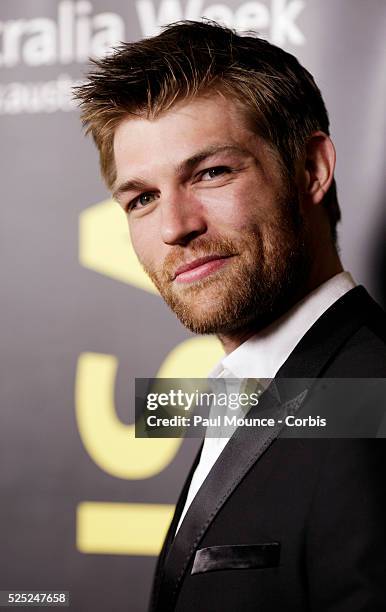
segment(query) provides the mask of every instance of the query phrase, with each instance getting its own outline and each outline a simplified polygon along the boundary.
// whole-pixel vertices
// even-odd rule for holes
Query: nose
[[[187,245],[191,240],[207,231],[207,225],[204,212],[198,202],[188,197],[186,193],[179,192],[176,194],[171,194],[163,199],[161,206],[161,236],[164,243],[171,245]]]

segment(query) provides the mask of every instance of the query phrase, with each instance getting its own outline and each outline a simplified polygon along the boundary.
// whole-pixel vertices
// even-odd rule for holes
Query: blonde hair
[[[303,154],[307,138],[318,129],[329,135],[329,118],[320,92],[312,76],[292,55],[260,38],[250,35],[240,36],[230,29],[213,22],[182,21],[168,26],[158,36],[120,45],[111,55],[99,60],[93,60],[94,67],[87,76],[87,81],[75,89],[75,96],[80,102],[82,119],[86,132],[91,134],[99,150],[101,172],[108,187],[112,189],[116,176],[113,149],[114,132],[120,122],[129,116],[142,116],[152,118],[169,109],[178,101],[195,97],[211,91],[217,91],[236,100],[245,110],[254,130],[276,148],[288,177],[293,173],[296,160]],[[336,185],[334,181],[324,198],[324,204],[329,216],[333,239],[336,240],[336,225],[341,216],[337,198]]]

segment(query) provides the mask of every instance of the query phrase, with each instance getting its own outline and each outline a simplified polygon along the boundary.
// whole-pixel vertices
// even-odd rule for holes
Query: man
[[[213,23],[184,22],[167,27],[160,36],[123,45],[112,55],[100,61],[78,93],[83,106],[83,122],[99,147],[102,173],[111,191],[127,214],[132,243],[142,265],[182,323],[197,334],[218,334],[227,355],[213,375],[237,378],[308,378],[383,377],[386,370],[386,329],[384,313],[342,267],[336,247],[336,225],[340,217],[334,178],[335,152],[329,136],[329,121],[321,95],[311,75],[291,55],[253,36],[242,37]],[[204,611],[265,610],[350,612],[386,610],[385,447],[382,440],[311,440],[278,438],[280,432],[239,428],[229,441],[206,439],[181,495],[159,562],[152,599],[152,610]],[[296,410],[306,394],[295,394]],[[274,401],[267,391],[264,406]]]

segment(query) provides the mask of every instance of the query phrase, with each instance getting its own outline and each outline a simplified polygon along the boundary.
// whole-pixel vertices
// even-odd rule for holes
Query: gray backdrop
[[[205,15],[236,27],[257,28],[263,36],[293,52],[315,76],[327,102],[338,156],[337,180],[343,219],[339,234],[344,265],[381,303],[386,301],[385,197],[384,193],[385,3],[381,0],[267,0],[260,2],[185,0],[108,1],[2,0],[0,7],[0,89],[2,192],[1,221],[1,349],[0,508],[1,536],[0,589],[70,589],[73,610],[142,612],[146,607],[156,555],[169,516],[197,445],[193,439],[180,446],[139,446],[132,436],[133,377],[151,377],[159,372],[199,376],[200,354],[208,354],[206,368],[219,352],[215,345],[181,344],[191,338],[133,267],[128,239],[109,197],[98,175],[96,150],[81,134],[78,114],[69,101],[69,87],[81,78],[87,56],[101,53],[119,39],[133,40],[156,32],[158,24]]]

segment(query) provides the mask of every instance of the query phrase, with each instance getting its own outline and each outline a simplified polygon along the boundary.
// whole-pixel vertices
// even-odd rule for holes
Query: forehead
[[[234,101],[217,94],[179,103],[153,119],[142,118],[127,118],[120,123],[114,134],[114,155],[118,181],[125,172],[137,173],[148,169],[150,165],[157,167],[168,165],[177,165],[200,150],[211,145],[228,144],[253,149],[256,145],[257,136],[248,128],[246,117]]]

